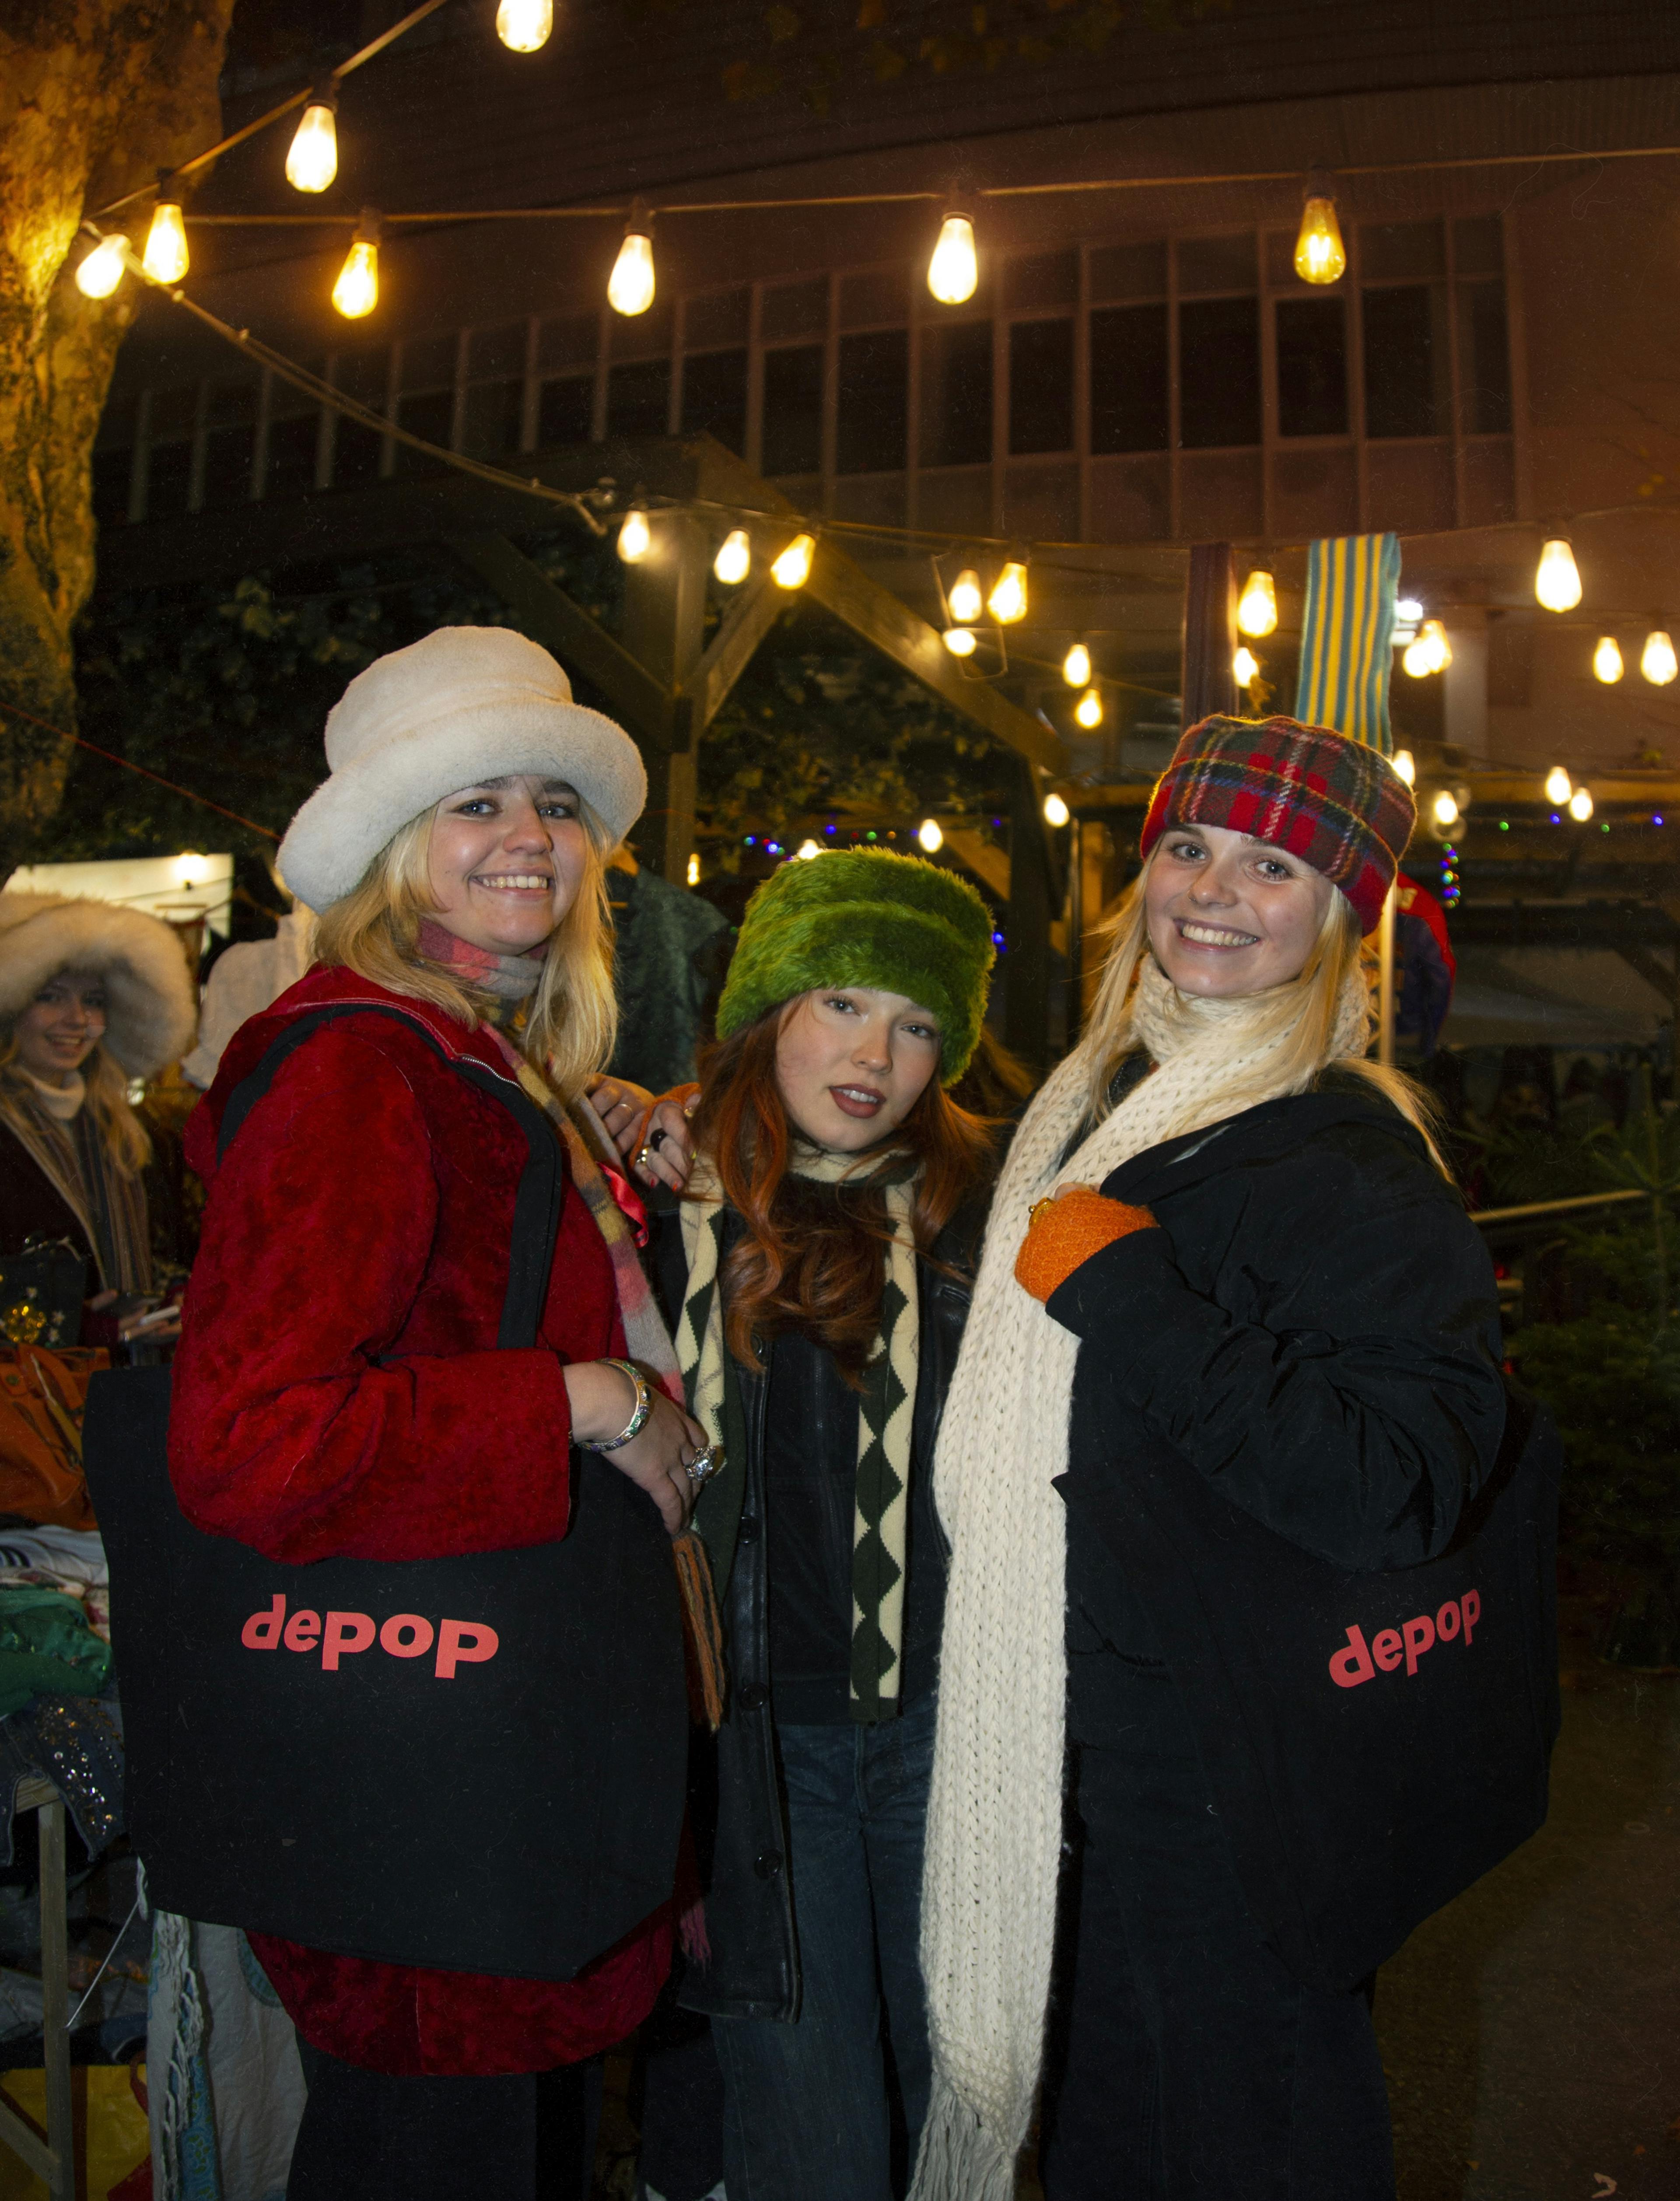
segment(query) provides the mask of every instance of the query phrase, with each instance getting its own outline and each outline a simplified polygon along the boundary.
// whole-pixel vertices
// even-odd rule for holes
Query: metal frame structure
[[[77,2190],[73,2081],[70,2050],[65,1804],[57,1788],[44,1779],[35,1776],[20,1781],[14,1793],[13,1814],[34,1809],[38,1817],[44,2046],[46,2101],[46,2133],[0,2092],[0,2144],[9,2148],[46,2185],[50,2201],[74,2201]]]

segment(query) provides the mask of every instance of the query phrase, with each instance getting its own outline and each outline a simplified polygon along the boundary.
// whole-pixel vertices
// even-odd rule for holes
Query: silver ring
[[[644,1143],[635,1156],[635,1166],[645,1171],[650,1167],[652,1150],[649,1144]]]
[[[716,1447],[708,1445],[698,1451],[686,1466],[686,1472],[691,1482],[698,1487],[703,1486],[720,1468],[722,1464]]]

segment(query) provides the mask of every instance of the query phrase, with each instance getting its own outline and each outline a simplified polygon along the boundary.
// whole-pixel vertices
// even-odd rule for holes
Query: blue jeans
[[[725,2081],[725,2185],[730,2201],[892,2201],[890,2116],[882,2040],[884,2017],[908,2132],[911,2164],[928,2106],[931,2064],[918,1946],[924,1827],[932,1762],[936,1706],[932,1697],[899,1717],[875,1726],[779,1725],[777,1732],[787,1797],[790,1880],[801,1972],[800,2013],[795,2023],[717,2017],[711,2028]]]

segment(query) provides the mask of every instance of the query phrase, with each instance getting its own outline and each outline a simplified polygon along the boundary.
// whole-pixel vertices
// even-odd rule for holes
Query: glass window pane
[[[207,433],[201,504],[208,509],[249,500],[255,436],[255,426],[216,427]]]
[[[593,369],[599,351],[600,332],[598,313],[544,321],[539,332],[538,371],[547,375],[563,369]]]
[[[762,309],[762,335],[766,343],[783,338],[824,333],[828,327],[828,285],[826,276],[795,284],[783,285],[765,291]]]
[[[451,386],[454,381],[458,343],[454,332],[429,337],[407,339],[402,343],[399,367],[400,389],[407,391]],[[343,383],[341,372],[340,386],[348,386]],[[383,400],[383,384],[378,396]],[[340,370],[345,363],[341,356]]]
[[[1069,319],[1012,324],[1010,329],[1009,449],[1013,455],[1070,450],[1074,443],[1073,374],[1073,323]]]
[[[1165,302],[1098,309],[1090,320],[1091,447],[1094,455],[1166,449],[1169,436],[1168,308]]]
[[[1139,244],[1117,244],[1093,249],[1088,257],[1092,301],[1100,303],[1115,300],[1164,298],[1167,291],[1167,248],[1164,241]]]
[[[766,476],[806,474],[821,470],[823,348],[813,346],[767,352],[764,360],[761,467]]]
[[[1365,279],[1432,277],[1444,273],[1444,226],[1439,220],[1402,223],[1361,225],[1360,272]]]
[[[1257,260],[1256,239],[1252,231],[1223,236],[1180,240],[1177,247],[1179,289],[1183,295],[1250,291],[1257,289]]]
[[[342,416],[336,422],[332,478],[334,487],[363,486],[378,478],[383,437],[378,431]],[[420,454],[407,454],[403,470],[413,470],[411,462],[420,459]]]
[[[908,333],[901,328],[843,337],[839,346],[836,472],[844,474],[893,471],[905,466],[907,448]]]
[[[177,516],[185,514],[190,475],[192,446],[189,441],[175,440],[162,442],[153,440],[149,449],[145,516],[152,520]]]
[[[907,270],[899,267],[862,271],[840,277],[838,325],[841,330],[859,329],[879,324],[901,322],[909,312],[909,284]]]
[[[523,376],[527,338],[526,324],[522,320],[472,332],[469,339],[467,373],[474,379]]]
[[[92,462],[92,502],[95,519],[102,527],[122,525],[127,521],[133,454],[132,449],[110,447],[95,451]]]
[[[270,422],[264,495],[268,497],[300,496],[309,493],[314,488],[321,416],[317,410]]]
[[[1261,440],[1258,300],[1253,297],[1185,302],[1180,306],[1180,442],[1185,449],[1256,445]]]
[[[748,384],[748,353],[743,349],[686,356],[683,363],[681,417],[682,433],[687,435],[706,431],[738,455],[744,454]]]
[[[1025,257],[1011,257],[1007,265],[1004,288],[1006,306],[1012,309],[1039,308],[1072,304],[1078,296],[1078,256],[1076,251],[1066,250]]]
[[[1343,434],[1349,426],[1345,308],[1340,296],[1280,299],[1275,307],[1279,434],[1285,437]]]
[[[539,401],[538,443],[542,447],[585,443],[590,440],[593,426],[594,379],[592,373],[553,379],[541,384]]]
[[[446,449],[450,445],[454,425],[454,395],[448,389],[402,397],[399,402],[398,423],[410,432]],[[431,454],[400,443],[395,448],[394,467],[399,475],[410,478],[443,471],[443,461]],[[340,459],[335,458],[334,484],[341,482],[343,477]],[[345,428],[349,423],[339,422],[340,452]]]
[[[992,459],[993,331],[989,320],[935,327],[924,331],[921,355],[923,419],[920,457],[922,466],[937,467],[984,463]]]
[[[1458,291],[1460,351],[1460,380],[1466,433],[1509,433],[1512,425],[1511,389],[1504,288],[1501,281],[1460,285]]]
[[[688,298],[683,304],[683,342],[686,349],[738,345],[746,343],[749,331],[751,290],[742,288]]]
[[[1460,218],[1454,222],[1454,248],[1455,272],[1460,275],[1503,274],[1502,225],[1498,215]]]
[[[1370,437],[1418,437],[1447,432],[1447,366],[1441,328],[1443,300],[1438,286],[1419,285],[1363,292],[1366,431]]]
[[[667,433],[670,401],[670,363],[668,359],[617,363],[608,372],[607,427],[609,435],[629,437],[662,437]]]
[[[487,460],[518,449],[523,423],[524,385],[522,379],[506,381],[477,384],[469,389],[465,395],[463,424],[463,449],[470,455]]]
[[[389,347],[368,345],[340,352],[334,361],[333,384],[363,404],[383,411],[386,402],[389,375]],[[453,360],[453,338],[448,340]],[[453,374],[443,379],[453,380]]]

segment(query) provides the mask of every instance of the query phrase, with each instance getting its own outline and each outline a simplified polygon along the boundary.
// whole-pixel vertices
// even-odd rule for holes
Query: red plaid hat
[[[1416,819],[1413,791],[1379,750],[1333,731],[1279,717],[1257,722],[1214,715],[1185,731],[1169,767],[1155,788],[1141,836],[1140,852],[1144,857],[1168,827],[1196,825],[1226,828],[1276,845],[1303,860],[1336,885],[1358,912],[1363,933],[1373,931]]]

